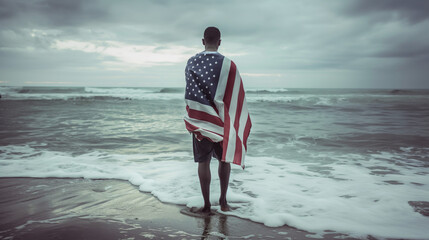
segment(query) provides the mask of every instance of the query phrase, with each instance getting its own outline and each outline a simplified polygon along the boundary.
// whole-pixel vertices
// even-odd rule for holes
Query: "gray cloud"
[[[62,1],[50,0],[39,0],[35,1],[17,0],[1,0],[0,3],[1,8],[0,15],[0,20],[9,24],[29,27],[40,26],[51,27],[55,26],[59,27],[74,26],[79,26],[83,24],[88,24],[89,22],[100,21],[107,17],[107,13],[101,8],[97,2],[91,0],[87,1],[83,0],[66,0]]]
[[[71,0],[67,1],[43,0],[0,0],[0,61],[12,68],[2,68],[12,79],[14,75],[12,69],[22,69],[29,72],[34,71],[34,65],[41,68],[54,66],[65,71],[76,69],[81,77],[90,76],[97,80],[105,75],[102,62],[120,62],[118,58],[97,52],[55,48],[55,43],[71,41],[105,47],[111,42],[132,46],[153,46],[156,52],[183,47],[202,49],[201,40],[204,28],[211,25],[219,26],[223,40],[220,51],[235,60],[242,72],[267,74],[272,73],[278,76],[291,76],[317,86],[327,86],[317,79],[332,79],[336,87],[341,80],[354,87],[362,83],[358,78],[373,79],[383,76],[387,79],[394,79],[393,75],[398,76],[398,69],[412,77],[408,81],[429,87],[423,80],[429,73],[424,66],[429,57],[429,33],[428,1],[367,0],[351,1],[323,1],[320,5],[308,0],[292,1],[207,1],[174,1],[170,0],[122,1]],[[158,67],[144,67],[127,75],[131,85],[139,73],[143,78],[153,76],[160,78],[166,73]],[[181,85],[183,64],[168,65],[168,77],[172,84]],[[372,81],[364,82],[368,86],[389,86],[389,80],[383,80],[375,85]],[[275,84],[281,85],[282,79],[278,77]],[[33,65],[28,59],[35,59],[38,63]],[[400,78],[396,77],[395,84],[400,85]],[[286,77],[282,80],[287,84],[291,83]],[[50,75],[47,69],[45,75]]]
[[[344,12],[347,14],[358,16],[376,14],[382,16],[378,19],[382,20],[387,21],[393,18],[400,18],[408,21],[413,24],[429,19],[429,2],[424,0],[377,0],[376,1],[370,0],[356,0],[344,8]]]

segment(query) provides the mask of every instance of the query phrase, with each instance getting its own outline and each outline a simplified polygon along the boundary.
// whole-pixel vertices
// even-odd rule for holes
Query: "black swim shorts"
[[[201,162],[210,161],[212,157],[212,156],[219,160],[220,161],[222,157],[223,150],[222,149],[222,142],[219,142],[215,143],[209,140],[204,138],[204,139],[200,141],[196,138],[194,134],[192,134],[193,141],[193,145],[194,161],[197,162]]]

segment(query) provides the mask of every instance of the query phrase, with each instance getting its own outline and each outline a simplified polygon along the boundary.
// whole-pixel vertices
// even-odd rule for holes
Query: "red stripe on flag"
[[[224,128],[223,145],[222,161],[226,161],[226,154],[228,150],[229,134],[230,126],[230,122],[229,112],[228,114],[226,107],[224,113],[225,111],[224,117],[225,121]]]
[[[242,144],[240,139],[238,135],[236,137],[236,143],[234,157],[233,163],[236,164],[241,165],[242,155]]]
[[[235,64],[231,61],[230,69],[227,81],[224,98],[223,100],[229,111],[229,109],[233,92],[234,89],[233,88],[235,82],[236,68]]]
[[[244,98],[244,92],[243,85],[240,78],[240,85],[238,98],[237,103],[236,113],[235,118],[234,127],[238,133],[239,127],[239,126],[242,110]]]
[[[185,122],[186,128],[188,131],[193,132],[199,128],[189,123],[188,121],[184,120]]]
[[[243,138],[243,144],[247,152],[247,140],[250,133],[250,130],[252,125],[250,117],[250,115],[248,115],[247,121],[244,129]]]
[[[240,84],[239,88],[237,101],[236,106],[236,113],[235,117],[234,126],[236,133],[237,133],[236,138],[235,150],[233,163],[236,164],[241,165],[242,157],[242,150],[243,152],[242,146],[242,142],[239,136],[238,135],[240,124],[240,120],[243,106],[244,96],[244,90],[241,78],[240,79]],[[239,79],[235,79],[236,81]]]
[[[232,95],[236,72],[236,68],[235,64],[231,61],[229,73],[226,86],[224,98],[223,100],[224,104],[224,134],[222,161],[226,161],[226,154],[228,151],[229,134],[230,128],[230,120],[229,111]]]
[[[189,108],[189,106],[186,106],[186,109],[188,113],[188,116],[191,118],[204,121],[209,122],[218,126],[223,127],[223,123],[221,119],[220,118],[209,114],[205,112],[192,109]]]

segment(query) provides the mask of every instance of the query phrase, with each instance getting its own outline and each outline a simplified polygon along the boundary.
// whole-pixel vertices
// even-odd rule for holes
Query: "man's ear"
[[[206,45],[204,38],[202,40],[202,44],[205,45]]]
[[[219,39],[218,44],[219,47],[221,44],[221,39]]]

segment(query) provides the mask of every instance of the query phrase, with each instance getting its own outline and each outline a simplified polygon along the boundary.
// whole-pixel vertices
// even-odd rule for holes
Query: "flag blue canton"
[[[213,105],[214,97],[215,96],[222,64],[224,56],[218,53],[212,53],[202,52],[192,57],[188,60],[185,72],[186,81],[185,98],[191,100],[196,101],[202,104]]]

